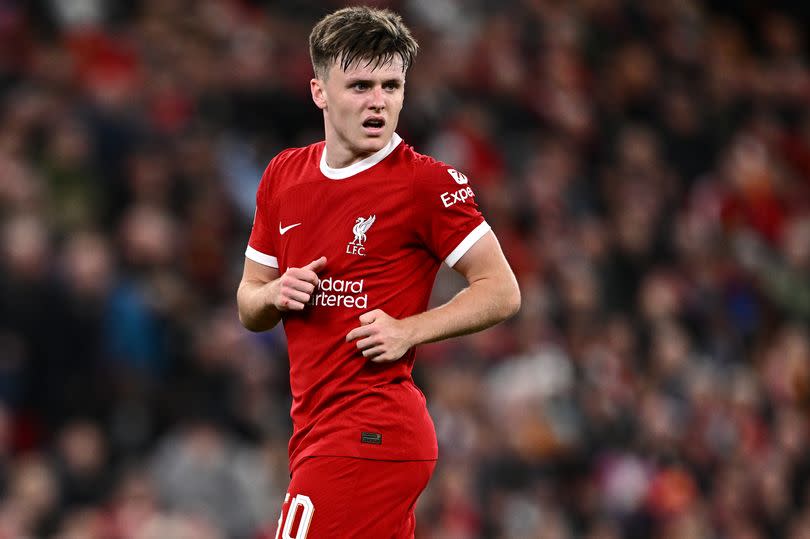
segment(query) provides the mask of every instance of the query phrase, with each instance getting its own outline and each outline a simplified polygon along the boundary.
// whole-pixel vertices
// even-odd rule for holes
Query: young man
[[[413,150],[394,132],[403,103],[406,71],[416,55],[417,45],[398,15],[389,11],[358,7],[341,9],[320,20],[309,37],[315,76],[310,82],[313,101],[324,113],[325,141],[303,148],[284,150],[269,163],[258,188],[256,214],[246,253],[244,273],[237,296],[241,322],[252,331],[267,330],[283,320],[288,340],[294,431],[289,445],[291,478],[276,538],[414,537],[414,503],[428,482],[437,458],[437,442],[424,397],[411,378],[415,345],[482,330],[516,313],[521,302],[517,283],[493,233],[478,210],[466,175]],[[470,285],[445,305],[425,312],[437,270],[442,261],[461,273]]]

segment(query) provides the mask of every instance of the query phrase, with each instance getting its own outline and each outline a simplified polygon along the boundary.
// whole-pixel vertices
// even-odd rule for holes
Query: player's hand
[[[375,362],[386,362],[398,360],[413,346],[412,333],[407,323],[391,317],[381,310],[377,309],[363,314],[359,318],[361,325],[348,333],[346,337],[347,342],[357,339],[356,345],[358,349],[362,351],[363,356]]]
[[[326,258],[322,256],[301,268],[290,267],[277,279],[270,283],[269,302],[279,311],[301,311],[309,301],[320,280],[317,273],[326,266]]]

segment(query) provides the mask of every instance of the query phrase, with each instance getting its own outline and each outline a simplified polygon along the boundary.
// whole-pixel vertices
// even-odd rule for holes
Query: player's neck
[[[332,158],[331,147],[328,137],[325,146],[320,158],[320,164],[321,172],[327,177],[333,179],[345,179],[364,171],[374,166],[392,153],[402,140],[396,133],[393,133],[387,144],[375,152],[368,152],[358,158],[341,160]],[[334,162],[347,163],[345,166],[337,167],[331,164]],[[356,153],[350,155],[356,156]]]
[[[381,148],[374,150],[362,151],[354,150],[335,136],[331,137],[327,134],[325,144],[325,153],[324,151],[325,162],[328,167],[335,169],[344,169],[380,153],[388,153],[394,143],[398,138],[394,132],[385,142]]]
[[[332,168],[339,169],[346,168],[372,155],[377,152],[372,151],[364,152],[355,152],[338,143],[330,144],[330,140],[327,138],[325,148],[325,156],[327,165]]]

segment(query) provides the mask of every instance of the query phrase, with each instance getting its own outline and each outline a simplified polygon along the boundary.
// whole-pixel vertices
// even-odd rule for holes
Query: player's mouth
[[[381,117],[369,117],[364,121],[362,125],[367,135],[371,135],[373,136],[382,134],[384,130],[385,124],[385,119]]]

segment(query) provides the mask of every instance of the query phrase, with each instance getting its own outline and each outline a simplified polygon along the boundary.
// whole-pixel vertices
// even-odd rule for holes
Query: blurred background
[[[414,376],[426,392],[440,439],[441,463],[418,508],[419,539],[807,539],[810,534],[810,87],[807,2],[675,0],[401,0],[371,3],[400,10],[422,46],[408,79],[406,104],[398,131],[414,148],[448,162],[466,174],[521,283],[524,305],[518,317],[485,333],[422,347]],[[237,321],[235,299],[261,171],[278,150],[320,140],[323,120],[310,100],[307,37],[313,23],[343,2],[230,0],[0,0],[0,539],[272,539],[288,479],[289,393],[284,333],[250,334]],[[450,271],[441,273],[433,302],[449,299],[461,284]]]

